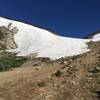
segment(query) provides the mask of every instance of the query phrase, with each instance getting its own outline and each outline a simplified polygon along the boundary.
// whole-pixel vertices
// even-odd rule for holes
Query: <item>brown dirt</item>
[[[97,64],[100,64],[100,42],[95,42],[97,43],[89,43],[89,45],[92,50],[92,51],[78,56],[72,57],[55,61],[46,62],[41,62],[41,64],[33,64],[29,62],[29,66],[28,63],[28,62],[23,66],[19,68],[14,69],[10,71],[0,73],[0,100],[100,100],[100,72],[95,71],[95,66],[96,68]],[[59,71],[60,71],[59,75],[54,75]],[[66,63],[63,62],[67,61],[66,62]]]

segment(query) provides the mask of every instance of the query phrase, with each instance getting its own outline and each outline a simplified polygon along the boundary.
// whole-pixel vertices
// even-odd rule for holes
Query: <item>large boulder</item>
[[[14,39],[14,33],[15,35],[18,31],[18,29],[19,28],[15,27],[11,29],[10,28],[11,23],[10,25],[9,23],[8,27],[2,26],[0,28],[0,50],[4,49],[2,50],[7,49],[13,49],[17,48],[17,46]]]

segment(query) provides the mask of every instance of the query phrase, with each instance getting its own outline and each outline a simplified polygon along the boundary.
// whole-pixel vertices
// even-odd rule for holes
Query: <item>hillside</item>
[[[44,59],[44,61],[40,59],[35,59],[28,62],[21,67],[16,69],[12,69],[11,71],[5,72],[0,73],[0,100],[99,100],[100,98],[100,50],[99,45],[100,47],[100,42],[96,42],[94,43],[90,43],[89,45],[92,50],[92,51],[89,52],[81,55],[68,58],[64,59],[61,59],[53,61],[48,60]]]
[[[92,38],[88,39],[82,39],[63,37],[56,35],[55,35],[48,31],[32,26],[28,25],[24,23],[10,20],[4,18],[0,18],[0,32],[1,36],[3,36],[0,42],[1,49],[0,50],[0,68],[7,68],[7,70],[2,70],[5,72],[0,72],[0,100],[100,100],[100,33],[98,33],[92,36]],[[2,26],[6,31],[2,30]],[[10,42],[6,42],[5,40],[9,41]],[[9,36],[10,34],[10,39],[8,38]]]

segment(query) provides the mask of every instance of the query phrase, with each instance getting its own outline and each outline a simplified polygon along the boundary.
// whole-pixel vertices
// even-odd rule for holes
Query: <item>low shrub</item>
[[[27,61],[27,59],[23,57],[16,57],[16,54],[8,52],[1,52],[0,55],[0,71],[3,71],[11,69],[9,68],[19,67],[20,66]]]
[[[44,81],[40,82],[37,84],[39,87],[45,87],[46,85]]]
[[[58,77],[62,76],[63,72],[59,70],[54,74],[57,78]]]

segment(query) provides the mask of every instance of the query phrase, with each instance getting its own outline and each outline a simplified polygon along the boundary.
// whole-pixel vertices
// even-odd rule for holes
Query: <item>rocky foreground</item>
[[[30,58],[29,61],[22,65],[22,67],[18,68],[10,69],[9,71],[3,72],[0,73],[0,100],[100,100],[100,46],[100,42],[91,42],[87,45],[89,45],[89,48],[91,48],[91,51],[81,55],[72,57],[64,58],[62,58],[58,60],[53,61],[47,58],[40,58],[36,59],[34,58]]]

